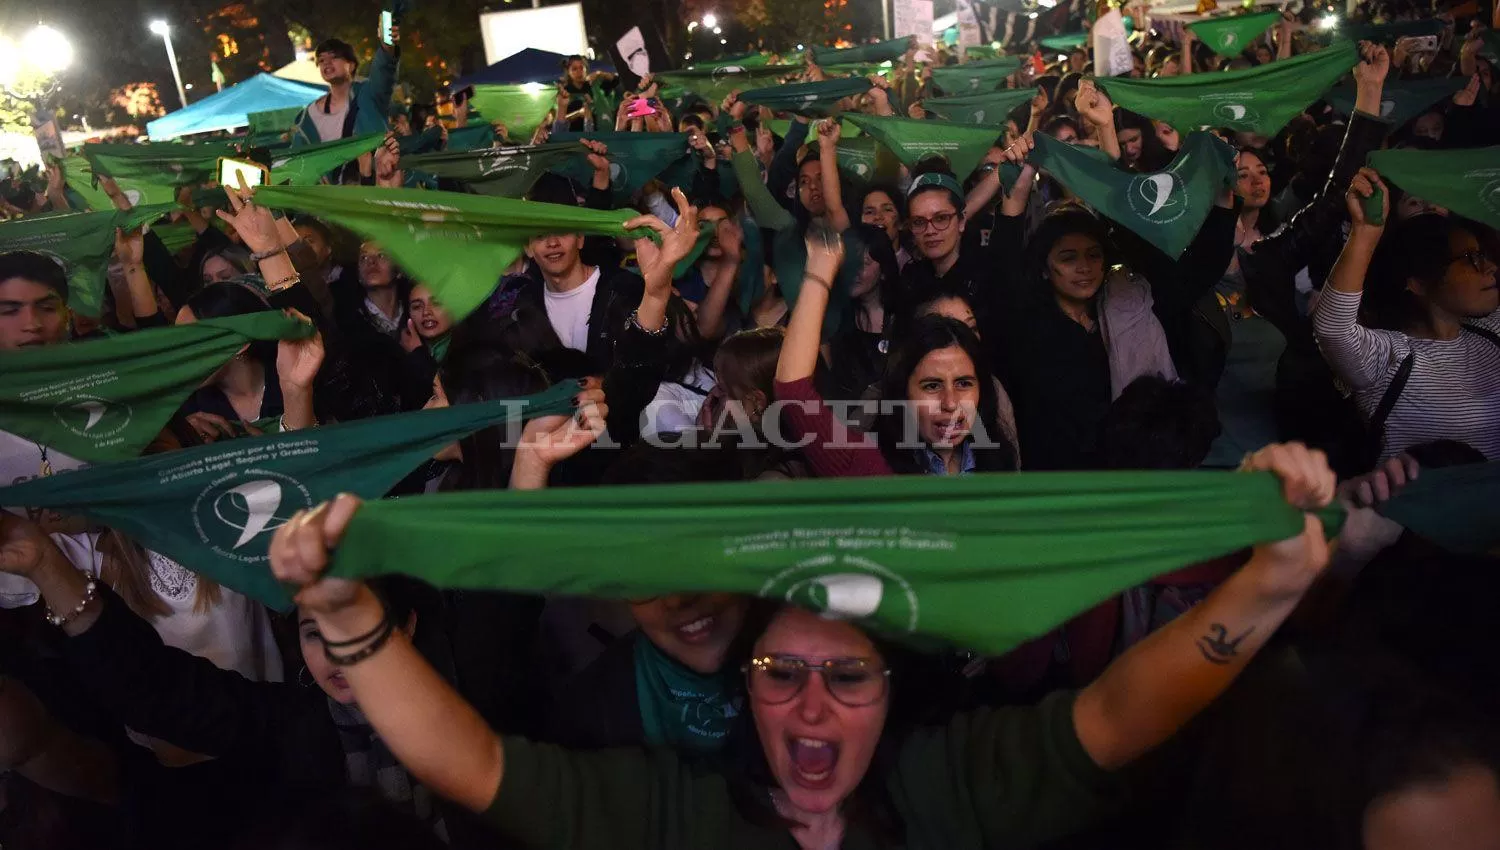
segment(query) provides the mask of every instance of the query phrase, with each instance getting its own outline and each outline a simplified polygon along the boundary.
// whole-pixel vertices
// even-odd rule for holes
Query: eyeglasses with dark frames
[[[741,669],[747,676],[748,691],[754,699],[768,705],[784,704],[802,693],[814,670],[820,674],[829,693],[839,702],[850,707],[868,706],[881,700],[887,694],[890,670],[863,658],[836,658],[813,660],[792,656],[761,656],[753,659]]]

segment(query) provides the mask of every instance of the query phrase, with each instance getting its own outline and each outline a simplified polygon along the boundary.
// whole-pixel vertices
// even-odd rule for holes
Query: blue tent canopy
[[[172,139],[187,135],[237,128],[248,125],[248,114],[283,108],[305,106],[326,92],[326,88],[292,81],[262,73],[147,124],[147,132],[152,140]]]
[[[558,80],[562,75],[562,63],[566,55],[533,48],[526,48],[509,57],[457,80],[449,87],[454,93],[477,84],[516,84],[532,82],[546,83]],[[612,63],[595,61],[589,65],[591,71],[613,71]]]

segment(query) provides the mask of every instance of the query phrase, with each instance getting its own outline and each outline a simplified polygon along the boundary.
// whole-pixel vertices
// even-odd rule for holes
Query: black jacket
[[[614,640],[594,661],[568,681],[561,691],[549,719],[547,739],[569,748],[593,749],[644,745],[645,735],[636,686],[635,641],[645,639],[638,631]]]

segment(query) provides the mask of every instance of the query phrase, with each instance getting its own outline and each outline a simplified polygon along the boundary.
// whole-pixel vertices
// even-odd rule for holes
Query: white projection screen
[[[587,43],[581,2],[481,14],[480,23],[487,64],[493,64],[529,47],[567,55],[586,54]]]

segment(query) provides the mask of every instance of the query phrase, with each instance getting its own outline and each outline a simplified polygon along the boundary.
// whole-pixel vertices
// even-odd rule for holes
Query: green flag
[[[1003,59],[932,68],[932,81],[947,95],[955,96],[991,92],[1004,84],[1005,80],[1020,68],[1020,60],[1017,56]],[[1035,91],[1028,91],[1031,96]]]
[[[555,86],[528,83],[515,85],[496,85],[482,84],[474,86],[474,93],[471,102],[489,121],[501,121],[505,126],[511,139],[529,141],[532,135],[556,104],[557,91]]]
[[[155,225],[150,229],[161,241],[168,252],[174,255],[193,244],[196,240],[198,235],[191,225],[185,222],[176,222],[178,223]]]
[[[271,183],[299,186],[308,186],[320,183],[326,175],[353,160],[376,149],[384,140],[384,132],[373,133],[330,141],[284,151],[271,161]]]
[[[469,150],[435,152],[402,158],[403,166],[439,177],[462,181],[481,194],[515,198],[522,197],[543,173],[578,155],[583,148],[575,142],[551,142],[543,145],[512,147],[499,146]]]
[[[761,88],[743,92],[739,98],[748,104],[765,106],[775,111],[793,113],[811,117],[824,117],[833,113],[842,99],[867,92],[871,87],[869,80],[862,78],[844,78],[817,82],[797,83]]]
[[[1500,554],[1500,525],[1494,522],[1495,505],[1500,502],[1500,461],[1487,463],[1469,464],[1437,468],[1423,468],[1419,477],[1406,485],[1379,509],[1381,513],[1410,530],[1453,552]]]
[[[947,158],[960,182],[974,169],[1003,134],[1003,127],[961,124],[931,120],[921,120],[888,116],[848,115],[845,120],[855,123],[894,153],[901,162],[910,167],[928,156],[941,155]]]
[[[78,211],[90,210],[97,211],[107,211],[113,209],[112,202],[106,193],[96,185],[93,171],[87,160],[78,154],[69,154],[62,161],[69,202]]]
[[[356,513],[337,551],[331,574],[350,578],[400,572],[440,586],[635,598],[671,592],[733,592],[786,600],[837,618],[854,619],[893,635],[929,635],[978,652],[998,654],[1045,632],[1096,603],[1155,576],[1257,543],[1292,537],[1303,530],[1303,514],[1283,501],[1278,480],[1269,473],[1199,472],[1090,472],[821,479],[785,484],[703,484],[442,494],[367,504]],[[671,546],[661,545],[665,529],[670,529]],[[580,531],[560,535],[559,523]]]
[[[876,140],[870,136],[861,136],[854,138],[840,138],[836,148],[838,166],[847,178],[851,178],[861,184],[868,183],[876,178]]]
[[[1462,77],[1451,77],[1420,80],[1387,80],[1382,89],[1379,117],[1388,121],[1395,127],[1400,127],[1464,88],[1469,80]],[[1356,87],[1353,83],[1337,87],[1326,94],[1325,98],[1337,113],[1348,115],[1353,112],[1357,94]]]
[[[1361,41],[1371,41],[1391,46],[1401,37],[1416,37],[1441,36],[1445,22],[1435,17],[1424,20],[1404,21],[1379,24],[1364,23],[1344,24],[1336,32],[1337,37],[1353,43]]]
[[[296,106],[250,113],[247,116],[249,134],[280,134],[291,130],[295,124],[295,120],[305,107]]]
[[[735,90],[745,90],[760,86],[770,85],[783,78],[797,75],[804,69],[797,65],[757,66],[745,64],[662,72],[653,77],[660,83],[662,93],[680,97],[683,93],[691,92],[713,101],[721,101]]]
[[[1280,131],[1290,120],[1322,96],[1357,60],[1355,45],[1342,42],[1320,51],[1243,70],[1152,79],[1104,78],[1097,80],[1117,106],[1165,122],[1182,131],[1208,127],[1245,131],[1268,137]]]
[[[148,329],[111,337],[0,353],[0,427],[86,461],[99,462],[133,458],[156,437],[185,399],[243,346],[253,341],[304,338],[314,333],[314,327],[273,310],[162,328]]]
[[[504,269],[523,253],[526,241],[533,236],[560,232],[642,237],[649,233],[624,231],[623,223],[638,214],[633,210],[598,211],[579,207],[450,192],[347,186],[275,187],[257,188],[256,202],[275,209],[290,209],[323,218],[375,241],[412,277],[431,287],[457,322],[482,303],[495,288]]]
[[[128,212],[119,212],[107,206],[100,211],[24,217],[0,223],[0,253],[11,251],[33,251],[51,256],[62,264],[68,274],[68,301],[70,309],[85,316],[98,317],[101,311],[107,271],[114,246],[115,227],[131,228],[154,221],[175,208],[175,204],[137,206]]]
[[[1188,24],[1187,28],[1193,31],[1194,35],[1217,54],[1227,58],[1237,57],[1249,47],[1252,41],[1278,21],[1281,13],[1275,10],[1202,19]]]
[[[1369,163],[1384,179],[1410,194],[1445,208],[1457,214],[1494,227],[1500,227],[1500,145],[1486,148],[1426,151],[1410,149],[1376,151],[1369,156]]]
[[[841,64],[870,64],[901,59],[912,44],[912,37],[906,36],[872,44],[862,45],[845,49],[837,49],[814,45],[809,48],[814,63],[824,67]]]
[[[552,134],[551,139],[556,142],[566,142],[574,145],[574,154],[552,169],[584,186],[589,185],[593,178],[593,167],[587,162],[587,151],[580,151],[579,141],[586,139],[602,142],[607,146],[611,177],[611,191],[617,205],[626,205],[635,194],[651,180],[661,175],[671,167],[686,162],[692,166],[688,134],[653,132],[592,132],[586,133],[566,132]]]
[[[949,97],[925,98],[922,103],[923,108],[945,120],[960,124],[993,125],[1003,124],[1009,114],[1018,107],[1029,103],[1036,94],[1035,90],[1023,89],[988,92],[980,94]]]
[[[1058,35],[1041,38],[1038,42],[1042,47],[1061,53],[1067,53],[1077,47],[1088,45],[1090,36],[1087,32],[1077,32],[1068,34]]]
[[[53,509],[71,515],[81,515],[129,534],[148,549],[172,558],[185,567],[279,610],[290,608],[290,600],[268,569],[268,547],[274,532],[297,512],[347,491],[371,500],[380,497],[434,452],[468,434],[488,426],[514,422],[511,433],[518,439],[522,419],[572,412],[571,399],[579,389],[571,380],[535,396],[405,413],[261,437],[245,438],[38,478],[1,490],[8,505]]]
[[[133,204],[171,203],[177,187],[205,183],[217,179],[218,159],[222,157],[237,157],[241,155],[236,145],[210,143],[190,144],[171,142],[145,144],[84,144],[81,153],[89,162],[95,175],[112,177]]]
[[[1162,171],[1144,174],[1121,170],[1094,151],[1087,151],[1038,132],[1031,161],[1111,220],[1131,230],[1175,259],[1193,240],[1219,194],[1234,182],[1234,149],[1207,132],[1195,132],[1186,137],[1172,162]]]

